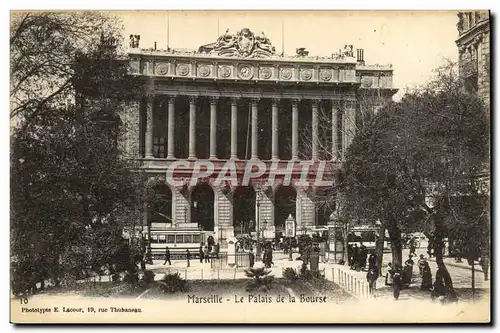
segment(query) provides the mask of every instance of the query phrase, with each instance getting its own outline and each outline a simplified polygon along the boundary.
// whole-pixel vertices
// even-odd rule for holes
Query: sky
[[[370,64],[392,64],[394,69],[394,87],[400,89],[395,97],[396,101],[403,95],[404,88],[422,84],[431,79],[433,69],[443,64],[445,58],[457,61],[458,53],[455,41],[458,36],[456,25],[458,21],[456,11],[168,11],[122,11],[115,13],[123,19],[125,36],[138,33],[141,37],[140,47],[149,48],[157,41],[157,48],[166,48],[168,41],[170,48],[183,48],[196,49],[200,46],[214,41],[229,28],[229,33],[235,33],[245,27],[257,34],[264,32],[276,49],[276,53],[281,53],[284,44],[285,54],[293,55],[297,47],[305,47],[311,56],[329,56],[348,43],[364,50],[365,63]]]

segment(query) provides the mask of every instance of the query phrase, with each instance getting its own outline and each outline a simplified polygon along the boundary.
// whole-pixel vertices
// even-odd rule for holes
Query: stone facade
[[[465,81],[468,88],[478,92],[478,93],[488,106],[490,103],[490,13],[487,11],[476,11],[472,12],[458,12],[459,21],[457,25],[459,36],[456,42],[459,52],[459,69],[460,75]]]
[[[226,239],[233,236],[236,224],[233,219],[238,187],[249,186],[253,188],[255,211],[253,228],[261,237],[274,238],[277,220],[282,228],[285,216],[276,211],[279,203],[283,201],[279,193],[280,183],[288,188],[288,199],[287,208],[297,224],[296,230],[312,229],[318,220],[313,186],[319,186],[315,179],[320,167],[326,167],[322,179],[334,181],[333,171],[338,168],[355,134],[358,108],[357,98],[360,91],[376,91],[387,100],[398,91],[392,87],[392,66],[370,66],[365,64],[363,53],[358,50],[356,59],[351,45],[330,57],[313,57],[302,51],[293,56],[276,55],[269,40],[263,35],[258,37],[246,28],[233,35],[225,33],[215,42],[202,46],[197,50],[170,49],[166,50],[141,49],[135,35],[130,46],[131,72],[144,80],[150,91],[145,98],[124,108],[124,120],[130,130],[125,140],[128,156],[140,159],[144,170],[154,178],[160,177],[171,192],[172,214],[170,228],[195,221],[199,212],[213,216],[213,227],[206,231],[225,247]],[[247,162],[259,164],[269,171],[276,162],[280,170],[277,184],[268,184],[270,172],[266,172],[245,184],[245,175],[254,167]],[[228,161],[235,166],[235,182],[218,182],[218,174],[225,174]],[[326,137],[329,145],[326,153],[320,135],[326,118],[320,118],[320,110],[326,114],[331,123]],[[199,169],[198,161],[209,161],[213,174],[202,177],[207,171]],[[201,204],[202,208],[196,208],[196,201],[213,196],[213,206]],[[200,184],[205,184],[206,193],[195,199],[195,191]],[[310,162],[310,170],[304,174],[303,160]],[[167,182],[168,175],[172,170],[174,184]],[[310,182],[313,187],[304,187],[304,182]],[[305,127],[306,139],[300,137]]]

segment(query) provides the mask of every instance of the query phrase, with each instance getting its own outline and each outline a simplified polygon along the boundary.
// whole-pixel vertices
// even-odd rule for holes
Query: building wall
[[[477,92],[488,106],[490,103],[490,23],[489,12],[481,11],[473,12],[458,12],[459,21],[457,25],[459,36],[456,42],[459,52],[459,71],[460,75],[465,81],[467,87]]]

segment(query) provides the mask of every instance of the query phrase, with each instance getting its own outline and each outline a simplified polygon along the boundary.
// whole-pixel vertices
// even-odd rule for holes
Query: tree
[[[124,157],[122,144],[127,128],[120,118],[121,106],[142,94],[142,84],[128,74],[128,60],[120,55],[120,39],[113,27],[116,19],[98,14],[74,13],[27,13],[14,19],[11,33],[12,75],[15,89],[11,93],[13,104],[11,115],[20,119],[20,124],[12,133],[11,166],[11,223],[12,275],[14,292],[24,292],[32,288],[35,283],[51,279],[57,284],[66,278],[82,278],[111,262],[123,252],[122,232],[136,219],[146,197],[142,173],[132,171],[138,166]],[[53,49],[46,49],[46,45],[52,45]]]
[[[401,232],[424,231],[433,245],[439,272],[449,293],[454,294],[452,280],[443,261],[443,240],[453,234],[458,237],[459,223],[446,223],[450,218],[467,220],[466,224],[476,224],[465,216],[455,217],[464,211],[453,207],[463,206],[457,198],[477,196],[477,188],[474,181],[488,164],[488,145],[489,121],[484,106],[479,98],[465,90],[454,69],[453,63],[436,70],[436,78],[426,85],[406,94],[400,102],[390,104],[382,108],[373,118],[369,126],[365,126],[356,136],[348,151],[343,170],[342,192],[345,196],[351,212],[378,217],[389,232],[395,265],[401,265]],[[483,232],[482,240],[476,239],[480,244],[485,241]]]
[[[30,120],[47,110],[46,105],[65,105],[73,96],[74,92],[73,79],[76,69],[74,65],[76,54],[83,50],[87,50],[100,42],[100,32],[116,35],[119,28],[119,21],[112,17],[95,12],[13,12],[11,16],[10,45],[10,99],[11,105],[10,118],[15,119],[21,124],[29,124]]]

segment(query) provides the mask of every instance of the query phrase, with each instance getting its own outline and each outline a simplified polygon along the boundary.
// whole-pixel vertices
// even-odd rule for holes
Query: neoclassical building
[[[132,73],[143,78],[148,92],[144,98],[125,107],[123,119],[130,130],[125,143],[129,157],[140,159],[143,169],[151,176],[149,184],[164,200],[164,204],[144,214],[143,225],[167,229],[199,228],[215,238],[224,249],[226,239],[236,234],[256,231],[261,237],[272,238],[284,227],[285,220],[292,215],[299,231],[325,224],[335,207],[318,204],[319,192],[335,185],[335,171],[340,165],[353,138],[362,108],[368,105],[372,107],[392,98],[396,91],[392,83],[393,66],[365,65],[364,52],[349,45],[328,57],[311,56],[301,47],[294,56],[279,55],[265,34],[258,35],[245,28],[233,34],[227,32],[212,43],[201,46],[197,50],[177,49],[143,49],[139,47],[139,36],[131,35],[130,54]],[[232,172],[233,182],[216,178]]]
[[[476,91],[489,106],[490,102],[490,13],[487,11],[471,11],[467,12],[458,12],[458,22],[457,27],[459,35],[456,41],[459,52],[459,71],[460,75],[465,81],[469,89]]]

